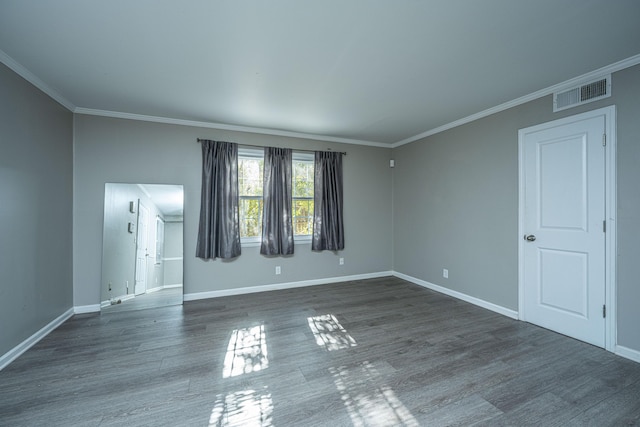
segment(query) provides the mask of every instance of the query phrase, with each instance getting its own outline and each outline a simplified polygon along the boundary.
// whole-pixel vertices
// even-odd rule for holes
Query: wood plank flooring
[[[74,316],[0,372],[0,426],[507,426],[617,426],[640,425],[640,365],[595,347],[500,315],[392,277],[189,302],[182,305],[143,310]]]
[[[108,313],[137,310],[175,305],[179,305],[183,303],[183,289],[181,285],[180,287],[168,288],[157,291],[139,295],[118,304],[108,305],[102,308],[102,312]]]

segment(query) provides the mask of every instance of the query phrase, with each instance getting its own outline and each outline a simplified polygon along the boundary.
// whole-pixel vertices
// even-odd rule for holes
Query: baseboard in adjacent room
[[[304,281],[281,283],[231,289],[184,294],[183,301],[189,301],[237,295],[278,290],[282,290],[303,287],[321,285],[342,282],[392,276],[392,271],[381,272],[347,276],[318,279]]]
[[[636,362],[640,363],[640,351],[631,349],[623,346],[617,345],[616,345],[614,353],[620,356]]]
[[[146,293],[151,293],[164,290],[167,289],[175,288],[179,288],[183,286],[182,284],[172,284],[168,285],[165,285],[153,288],[147,290]]]
[[[116,297],[115,297],[110,300],[106,300],[101,302],[100,304],[100,308],[103,308],[112,305],[112,302],[120,300],[122,302],[126,301],[127,300],[135,298],[135,294],[127,294]],[[77,315],[80,312],[76,312]],[[92,306],[86,306],[89,307],[94,307]],[[157,289],[160,290],[161,288]],[[151,291],[146,291],[149,292]],[[91,312],[94,310],[90,311]]]
[[[418,285],[435,291],[464,301],[492,311],[516,320],[518,319],[518,312],[465,294],[419,279],[400,273],[393,271],[394,276]]]
[[[70,308],[65,312],[49,323],[18,345],[0,357],[0,370],[4,369],[9,364],[33,346],[67,320],[74,315],[74,308]]]
[[[82,314],[100,312],[101,310],[101,305],[99,304],[95,304],[91,305],[79,306],[74,306],[73,311],[74,314]]]

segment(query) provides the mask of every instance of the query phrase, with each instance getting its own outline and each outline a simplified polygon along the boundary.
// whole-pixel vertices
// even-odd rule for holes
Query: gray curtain
[[[225,259],[238,257],[241,253],[239,226],[238,195],[238,145],[234,143],[201,140],[202,148],[202,177],[200,217],[196,253],[197,258],[210,259],[221,258]]]
[[[315,152],[314,175],[314,218],[312,244],[312,250],[317,251],[328,250],[335,251],[344,249],[343,201],[343,186],[342,153],[336,152]]]
[[[292,218],[292,150],[284,148],[265,147],[264,152],[263,197],[262,238],[260,253],[264,255],[289,255],[294,253],[294,248]]]

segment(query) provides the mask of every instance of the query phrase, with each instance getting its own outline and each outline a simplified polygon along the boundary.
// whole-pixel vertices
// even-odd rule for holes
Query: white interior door
[[[150,213],[148,208],[139,202],[136,247],[136,258],[135,279],[134,292],[136,296],[146,292],[147,284],[147,262],[149,254],[148,249],[148,237],[149,217]]]
[[[605,301],[605,148],[603,143],[606,129],[604,115],[598,117],[569,119],[521,130],[520,139],[524,157],[521,165],[524,169],[524,217],[521,222],[524,232],[522,272],[524,299],[522,318],[527,321],[601,347],[605,346],[605,321],[603,312]]]

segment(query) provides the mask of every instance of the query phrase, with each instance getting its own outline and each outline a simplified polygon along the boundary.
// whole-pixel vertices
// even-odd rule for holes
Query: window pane
[[[293,202],[294,216],[313,216],[313,199],[294,199]]]
[[[256,157],[240,157],[238,161],[238,173],[240,204],[240,237],[260,237],[262,233],[262,213],[263,203],[262,199],[263,191],[263,159]],[[313,213],[313,195],[314,163],[310,158],[303,160],[294,160],[292,166],[292,191],[293,195],[292,206],[294,236],[308,236],[312,235]]]
[[[314,184],[314,164],[313,160],[293,160],[293,181],[292,185],[293,201],[293,221],[294,235],[301,236],[312,235]]]
[[[240,158],[238,162],[238,170],[239,192],[240,196],[261,196],[263,191],[263,159],[244,158]]]
[[[263,159],[251,157],[242,157],[238,159],[238,179],[239,191],[240,237],[259,237],[261,234],[262,212],[263,174]]]
[[[294,235],[301,236],[312,235],[312,225],[311,218],[297,217],[294,221]]]
[[[240,212],[240,237],[257,237],[261,235],[262,205],[262,199],[254,198],[255,199],[240,198],[239,204]]]
[[[313,199],[293,199],[293,219],[294,235],[312,235],[312,228],[313,208],[314,204]]]
[[[313,197],[313,162],[303,161],[293,161],[293,197]]]

